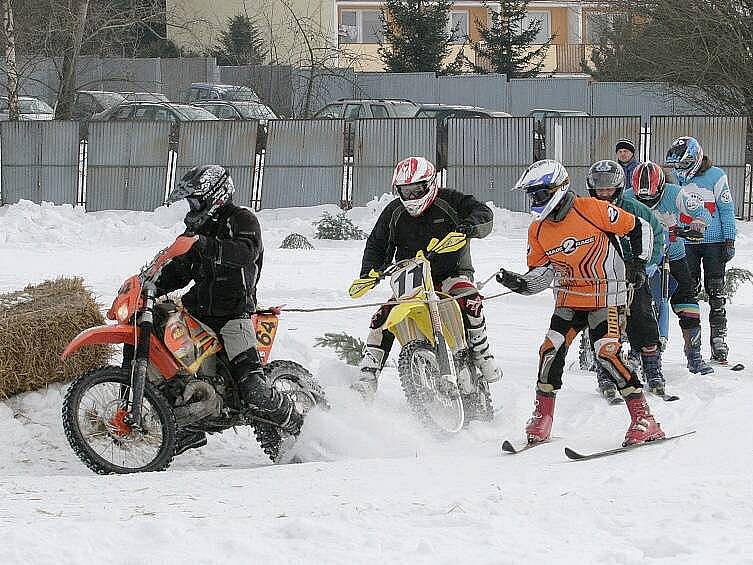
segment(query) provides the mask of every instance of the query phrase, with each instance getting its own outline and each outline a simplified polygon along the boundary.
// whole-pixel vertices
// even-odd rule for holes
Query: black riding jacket
[[[373,269],[380,271],[394,260],[401,260],[414,257],[418,250],[424,249],[432,238],[441,239],[462,223],[473,226],[469,237],[483,238],[491,232],[493,223],[493,211],[474,197],[451,189],[441,189],[432,205],[418,217],[411,217],[398,197],[383,210],[367,240],[362,262],[361,277],[365,276]],[[464,275],[472,277],[474,272],[471,260],[470,246],[466,245],[458,252],[432,256],[431,262],[432,272],[434,280],[440,281],[451,276]]]
[[[192,280],[196,283],[182,298],[183,305],[200,319],[206,317],[231,319],[245,316],[254,311],[256,306],[256,287],[262,267],[263,249],[260,225],[254,213],[230,203],[221,209],[216,219],[211,219],[202,226],[196,235],[206,236],[196,243],[187,254],[177,258],[165,266],[157,282],[159,296],[184,287]]]

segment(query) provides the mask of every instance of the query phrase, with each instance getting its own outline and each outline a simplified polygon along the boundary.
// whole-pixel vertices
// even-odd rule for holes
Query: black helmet
[[[193,167],[180,179],[166,201],[168,205],[183,199],[187,200],[190,210],[185,219],[186,226],[193,231],[197,230],[208,220],[217,214],[220,209],[232,200],[232,195],[235,189],[233,181],[226,169],[219,165],[206,165]]]
[[[611,200],[618,199],[625,187],[625,174],[622,166],[612,160],[602,160],[593,164],[590,168],[586,177],[586,182],[589,192],[592,197],[597,197],[596,188],[616,188]]]

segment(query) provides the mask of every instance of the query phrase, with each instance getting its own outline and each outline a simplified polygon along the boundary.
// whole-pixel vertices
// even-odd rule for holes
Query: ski
[[[659,394],[655,392],[654,392],[649,389],[648,391],[651,395],[661,399],[662,400],[666,402],[671,402],[679,400],[680,398],[679,396],[675,395],[667,394],[665,391],[663,394]]]
[[[625,446],[586,454],[582,454],[575,451],[568,447],[564,447],[565,454],[569,459],[577,461],[589,460],[599,458],[632,450],[641,447],[657,444],[687,436],[695,433],[695,430],[644,443]]]
[[[711,358],[708,363],[713,366],[718,366],[727,368],[732,371],[741,371],[745,369],[745,365],[741,363],[737,363],[732,366],[729,361],[723,362]]]
[[[501,448],[504,452],[512,455],[521,453],[527,450],[540,445],[549,443],[552,439],[541,442],[527,443],[517,447],[512,444],[509,440],[505,440],[502,444]]]

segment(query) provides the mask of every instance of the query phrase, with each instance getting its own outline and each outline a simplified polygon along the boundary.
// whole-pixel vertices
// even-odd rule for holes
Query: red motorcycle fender
[[[135,345],[135,329],[129,325],[118,324],[94,327],[83,331],[71,341],[62,353],[60,358],[65,359],[84,346],[103,344],[126,344]],[[178,366],[171,353],[153,334],[150,343],[149,357],[150,361],[166,380],[170,380],[178,371]]]

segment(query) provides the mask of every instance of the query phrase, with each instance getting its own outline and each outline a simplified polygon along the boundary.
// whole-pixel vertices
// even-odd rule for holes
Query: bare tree
[[[3,18],[2,37],[4,45],[5,64],[7,77],[8,105],[9,120],[14,121],[20,118],[18,99],[18,71],[16,61],[16,46],[13,7],[12,0],[0,0],[0,9]]]
[[[620,14],[602,33],[593,55],[593,67],[587,68],[596,79],[617,81],[628,80],[662,82],[668,84],[676,95],[696,105],[711,111],[746,115],[753,121],[753,0],[609,0],[604,3],[605,11]]]

